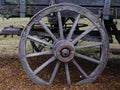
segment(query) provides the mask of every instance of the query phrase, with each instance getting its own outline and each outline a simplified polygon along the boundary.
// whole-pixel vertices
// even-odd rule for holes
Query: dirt
[[[19,59],[17,54],[13,55],[4,54],[3,56],[1,53],[0,58],[0,90],[120,90],[120,64],[118,60],[113,60],[109,61],[104,71],[100,77],[93,83],[84,85],[73,85],[67,86],[69,85],[59,84],[58,81],[55,85],[47,86],[42,85],[37,85],[30,80],[22,68],[21,63],[20,65]]]

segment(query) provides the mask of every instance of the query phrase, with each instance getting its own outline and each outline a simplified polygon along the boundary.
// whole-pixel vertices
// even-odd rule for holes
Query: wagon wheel
[[[44,9],[40,11],[35,15],[32,18],[25,28],[21,36],[19,48],[19,54],[21,61],[22,65],[26,72],[33,81],[38,84],[42,84],[47,85],[52,84],[55,82],[57,82],[56,78],[59,80],[66,80],[67,84],[83,84],[92,82],[100,75],[103,70],[107,62],[108,46],[108,38],[106,33],[104,29],[99,21],[95,16],[95,15],[88,10],[80,6],[79,6],[72,4],[58,4],[51,6]],[[59,27],[58,33],[53,32],[44,22],[43,18],[53,12],[56,12],[57,14],[58,21]],[[44,35],[48,35],[55,42],[48,42],[39,38],[30,35],[29,33],[32,27],[36,22],[39,22],[40,26],[44,29],[44,33],[42,37],[44,37]],[[74,23],[70,30],[66,33],[62,25],[62,20],[61,18],[62,14],[66,12],[66,11],[71,13],[71,12],[75,14],[76,16]],[[85,31],[81,33],[76,35],[74,32],[77,25],[80,21],[80,17],[84,17],[83,16],[87,19],[92,23]],[[27,41],[32,41],[35,43],[43,44],[44,45],[44,50],[40,52],[28,53],[26,49],[27,48],[29,47],[27,43]],[[92,41],[92,39],[88,42],[83,39],[84,38],[89,35],[92,31],[98,31],[100,35],[100,40],[98,41]],[[37,57],[37,63],[34,67],[33,63],[35,62],[35,59],[30,62],[29,63],[30,58],[36,58]],[[58,73],[61,71],[62,69],[62,73]],[[89,67],[90,63],[92,65]],[[64,74],[66,78],[64,79]],[[43,33],[43,31],[40,32]],[[60,77],[57,76],[61,75],[60,76]]]

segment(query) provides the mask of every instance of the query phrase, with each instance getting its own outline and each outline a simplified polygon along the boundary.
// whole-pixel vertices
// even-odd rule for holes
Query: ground
[[[19,59],[17,54],[12,55],[4,54],[5,55],[0,55],[0,90],[119,90],[120,88],[120,62],[119,64],[118,60],[110,60],[107,65],[103,73],[102,74],[94,83],[85,85],[77,85],[75,86],[76,85],[67,86],[69,85],[64,85],[57,83],[54,85],[49,86],[45,86],[37,85],[30,80],[22,68],[21,63],[20,65]]]
[[[0,90],[120,90],[120,57],[118,53],[118,55],[114,55],[110,54],[109,62],[108,63],[105,69],[100,77],[93,83],[88,84],[84,85],[72,85],[68,86],[68,85],[61,84],[57,82],[53,85],[47,86],[42,85],[37,85],[31,81],[24,71],[20,63],[19,57],[18,54],[18,50],[19,36],[14,36],[14,38],[11,38],[11,36],[6,37],[8,38],[3,38],[3,36],[0,36]],[[11,22],[10,22],[6,20],[2,22],[0,28],[3,28],[1,27],[7,25],[5,26],[11,25]],[[115,43],[114,41],[114,46],[113,44],[110,46],[115,47],[119,48],[120,45]],[[18,21],[25,22],[26,20],[26,19],[22,19]],[[17,20],[13,20],[17,27]],[[6,21],[7,21],[6,25],[5,22]],[[25,24],[23,23],[22,23],[23,25]]]

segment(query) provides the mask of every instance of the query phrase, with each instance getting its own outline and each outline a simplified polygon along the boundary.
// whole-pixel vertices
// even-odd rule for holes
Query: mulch
[[[107,65],[104,71],[100,77],[93,83],[84,85],[73,85],[67,86],[69,85],[59,84],[58,82],[54,85],[46,86],[42,85],[41,87],[41,85],[37,85],[31,81],[24,71],[20,63],[20,61],[18,57],[18,55],[11,55],[3,54],[5,55],[0,55],[0,90],[120,90],[120,63],[116,63],[119,61],[114,60],[110,60]]]

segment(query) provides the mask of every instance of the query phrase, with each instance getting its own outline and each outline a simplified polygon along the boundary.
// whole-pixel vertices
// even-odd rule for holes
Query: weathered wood
[[[110,50],[109,51],[114,54],[120,54],[120,48],[110,48]]]
[[[104,6],[104,4],[105,0],[83,0],[85,1],[81,0],[55,0],[57,4],[58,3],[73,3],[84,6]],[[26,0],[28,6],[29,5],[49,5],[51,0]],[[21,0],[4,0],[5,2],[5,4],[19,4],[19,1]],[[111,4],[113,6],[120,6],[120,0],[110,0],[112,1]]]
[[[2,6],[4,6],[4,11],[1,12],[1,9],[0,12],[4,15],[9,15],[11,17],[18,17],[23,15],[20,15],[23,14],[25,12],[25,14],[28,18],[29,15],[31,17],[32,16],[39,11],[44,8],[50,5],[50,1],[52,0],[25,0],[26,2],[26,7],[22,7],[26,10],[24,11],[21,7],[20,2],[20,0],[0,0],[0,2],[2,2],[2,5],[1,3],[0,8]],[[71,3],[83,6],[88,8],[88,6],[90,10],[96,14],[99,14],[99,10],[104,7],[105,0],[83,0],[85,1],[81,0],[55,0],[56,2],[56,4],[63,3]],[[116,12],[114,11],[117,10],[117,15],[119,19],[120,17],[120,7],[119,9],[120,5],[120,0],[112,0],[111,3],[111,7],[115,7],[112,12]],[[22,9],[23,11],[23,13],[22,13]],[[19,13],[21,12],[21,14]]]

